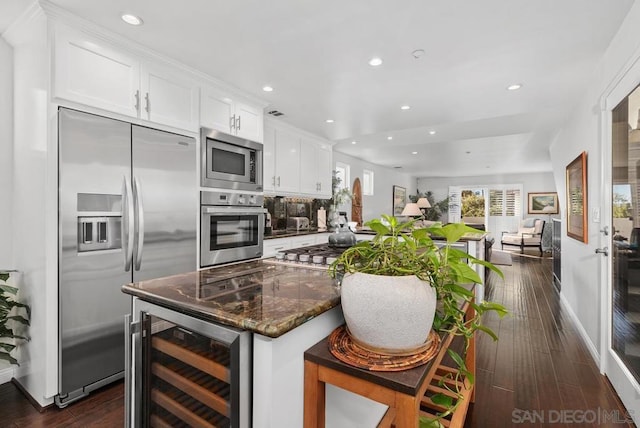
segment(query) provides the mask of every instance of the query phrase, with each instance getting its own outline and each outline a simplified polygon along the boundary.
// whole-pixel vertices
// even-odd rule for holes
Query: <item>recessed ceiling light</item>
[[[417,49],[412,52],[412,56],[416,59],[418,59],[422,57],[425,53],[426,52],[422,49]]]
[[[512,84],[507,87],[507,90],[512,91],[520,89],[523,86],[520,84]]]
[[[352,141],[351,144],[353,145],[357,144],[357,141]]]
[[[135,15],[131,14],[123,14],[122,16],[121,14],[121,19],[125,22],[131,25],[138,26],[143,24],[143,20],[139,17]]]
[[[418,152],[416,151],[412,151],[414,152],[410,152],[414,155],[418,154]]]
[[[464,152],[467,154],[468,154],[472,153],[469,151]]]
[[[262,88],[263,91],[267,92],[271,92],[273,91],[273,87],[267,85]]]
[[[378,57],[374,57],[370,59],[368,63],[370,65],[375,67],[381,65],[383,61],[382,60],[382,59]]]
[[[431,135],[435,135],[436,133],[436,131],[434,130],[430,130],[429,133]]]
[[[387,139],[387,140],[391,140],[394,138],[392,136],[388,136]]]
[[[401,110],[409,110],[411,107],[408,105],[403,105],[402,107],[401,105]]]
[[[334,120],[332,119],[326,119],[326,123],[334,123]]]

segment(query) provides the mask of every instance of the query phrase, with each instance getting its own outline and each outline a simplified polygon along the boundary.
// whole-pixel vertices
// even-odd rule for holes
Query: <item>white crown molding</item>
[[[92,22],[78,16],[54,4],[47,0],[37,0],[40,6],[48,18],[54,22],[66,25],[77,31],[81,31],[90,36],[110,44],[114,45],[118,48],[148,60],[165,64],[189,74],[196,80],[198,80],[205,84],[210,84],[229,92],[263,108],[270,104],[264,100],[247,93],[240,89],[226,82],[163,55],[129,39],[114,33]]]
[[[22,13],[0,36],[6,40],[10,45],[15,46],[29,38],[29,34],[25,33],[25,29],[29,28],[29,24],[36,20],[39,17],[43,16],[42,10],[39,5],[37,0],[29,6]]]

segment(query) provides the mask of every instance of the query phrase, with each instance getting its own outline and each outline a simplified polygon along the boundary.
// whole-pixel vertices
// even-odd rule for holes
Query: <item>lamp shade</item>
[[[404,208],[401,214],[403,216],[422,216],[422,212],[420,210],[417,203],[407,203]]]
[[[417,206],[420,208],[430,208],[431,206],[427,198],[422,197],[417,200]]]

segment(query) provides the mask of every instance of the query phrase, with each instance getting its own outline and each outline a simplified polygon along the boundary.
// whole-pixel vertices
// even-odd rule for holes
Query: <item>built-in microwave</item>
[[[263,253],[263,237],[266,211],[263,207],[263,195],[213,191],[201,192],[201,217],[200,266],[203,267],[261,257]]]
[[[201,186],[206,187],[259,192],[263,192],[263,144],[241,138],[218,131],[206,128],[201,128]]]

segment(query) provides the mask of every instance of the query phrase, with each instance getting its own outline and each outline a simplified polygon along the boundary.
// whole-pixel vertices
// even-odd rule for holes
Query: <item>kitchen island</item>
[[[195,272],[125,285],[123,291],[136,299],[175,313],[214,325],[251,333],[248,359],[252,360],[251,403],[252,425],[246,421],[238,426],[298,428],[303,425],[304,351],[325,337],[344,322],[340,305],[340,289],[326,270],[295,265],[277,265],[265,259],[226,265]],[[327,393],[327,415],[329,426],[362,426],[375,426],[386,410],[385,406],[335,388]],[[139,398],[134,395],[142,388],[134,386],[129,387],[132,393],[127,400],[129,409],[140,408]],[[134,350],[131,359],[142,359],[143,350]],[[130,375],[138,378],[148,371],[137,369]]]

